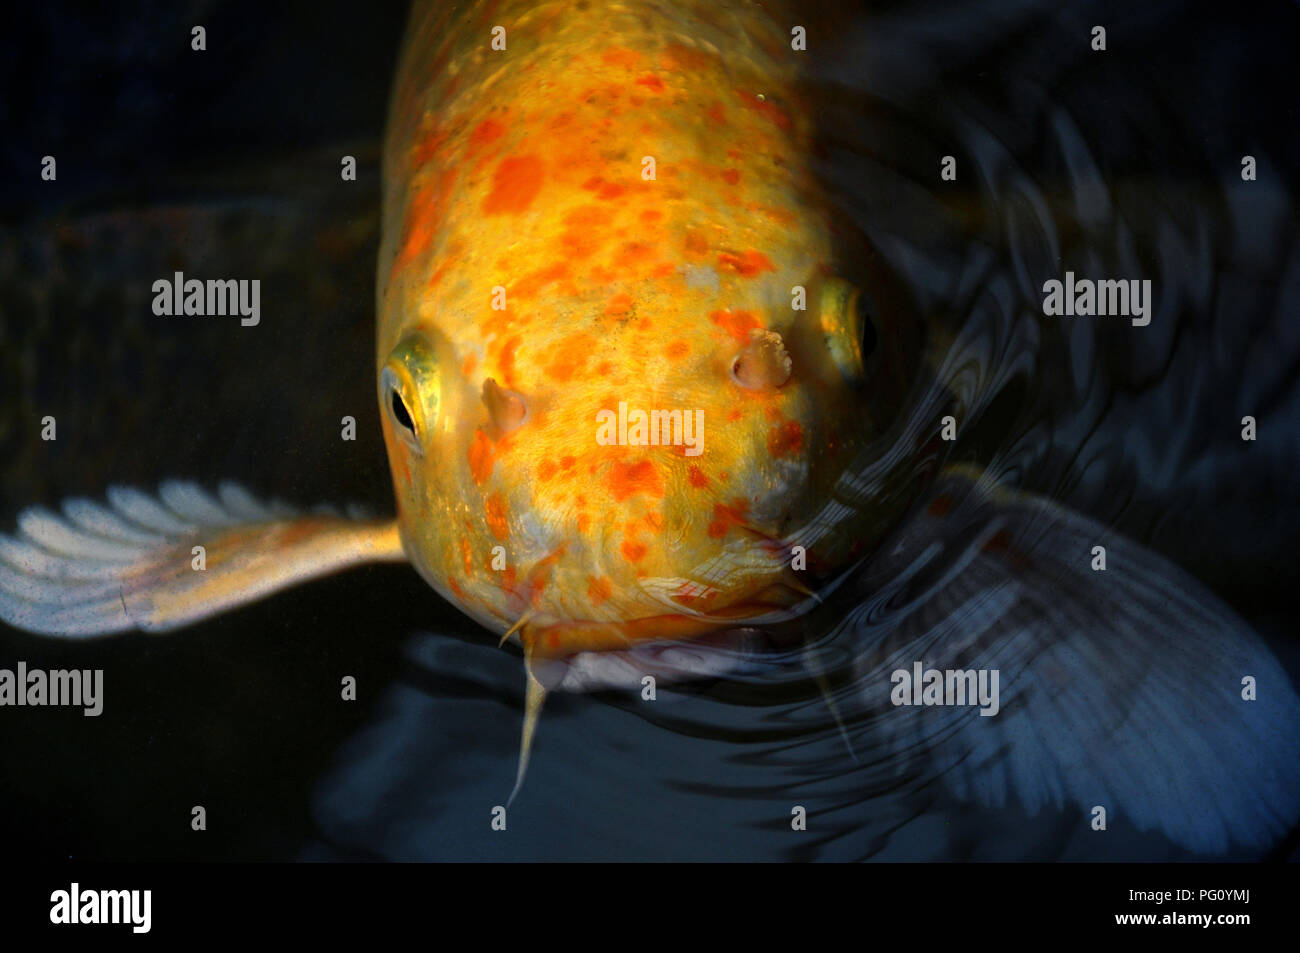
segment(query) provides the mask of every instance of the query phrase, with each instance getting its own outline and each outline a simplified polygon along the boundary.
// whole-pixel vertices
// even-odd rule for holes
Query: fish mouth
[[[666,613],[616,620],[563,619],[542,623],[534,622],[527,625],[522,634],[535,657],[556,658],[583,652],[599,652],[624,650],[651,642],[696,640],[789,617],[803,596],[780,584],[771,586],[752,597],[706,614]]]
[[[687,640],[662,640],[646,641],[616,650],[575,652],[561,657],[533,658],[531,671],[546,691],[585,692],[608,690],[644,690],[648,674],[660,685],[671,685],[703,679],[731,677],[739,673],[758,674],[789,663],[792,651],[797,652],[792,643],[779,634],[743,625],[722,628]]]

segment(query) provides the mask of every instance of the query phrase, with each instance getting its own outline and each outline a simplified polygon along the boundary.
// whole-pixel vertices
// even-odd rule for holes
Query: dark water
[[[662,688],[654,705],[627,691],[550,697],[527,782],[503,834],[488,829],[513,780],[524,688],[520,662],[403,568],[372,568],[319,582],[169,637],[131,636],[75,646],[0,628],[0,665],[105,668],[106,714],[0,709],[0,835],[16,854],[114,858],[619,858],[1130,859],[1290,857],[1300,816],[1294,695],[1300,660],[1292,597],[1300,581],[1290,544],[1300,529],[1300,288],[1293,189],[1298,177],[1296,7],[1002,3],[873,4],[851,13],[810,15],[809,81],[818,86],[819,169],[837,200],[846,272],[859,268],[878,300],[957,340],[939,380],[961,397],[963,432],[948,456],[1063,507],[1001,513],[1027,558],[1012,576],[964,560],[988,513],[960,505],[938,526],[918,515],[887,555],[857,570],[807,625],[816,650],[767,658],[733,678]],[[46,5],[19,15],[6,41],[0,214],[0,482],[5,530],[21,507],[174,476],[238,480],[256,492],[302,503],[359,501],[387,513],[392,503],[371,382],[373,263],[378,237],[377,150],[402,13],[328,4],[309,13],[207,3],[87,21]],[[1002,667],[1004,715],[990,732],[971,711],[891,709],[888,673],[913,661]],[[243,330],[235,319],[158,320],[149,311],[151,281],[172,271],[263,278],[262,325]],[[1065,273],[1153,280],[1156,310],[1147,328],[1120,318],[1043,319],[1041,284]],[[1068,553],[1105,531],[1113,572],[1071,612]],[[1261,697],[1243,729],[1224,685],[1244,672],[1261,676]],[[59,157],[58,185],[36,180],[40,155]],[[1090,831],[1086,810],[1111,804],[1110,830]],[[341,154],[359,157],[359,182],[338,181]],[[208,26],[209,52],[189,52],[189,26]],[[192,805],[208,808],[209,831],[188,830]],[[338,701],[342,676],[358,678],[359,701]],[[358,418],[357,442],[338,440],[342,415]],[[43,415],[58,418],[58,441],[38,440]],[[809,831],[789,830],[794,804],[808,808]],[[1259,440],[1240,440],[1242,415],[1259,419]],[[943,155],[958,159],[957,182],[939,181]],[[1240,180],[1242,155],[1257,157],[1258,181]],[[1107,27],[1107,51],[1088,48],[1093,24]],[[1192,598],[1188,591],[1216,594],[1236,616]],[[810,669],[823,673],[841,728]]]

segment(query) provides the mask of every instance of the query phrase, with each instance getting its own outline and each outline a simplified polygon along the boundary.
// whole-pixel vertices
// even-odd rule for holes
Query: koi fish
[[[35,508],[19,515],[17,537],[0,537],[0,620],[34,632],[78,638],[134,629],[170,631],[313,578],[369,562],[409,562],[438,593],[494,633],[521,643],[528,696],[513,798],[523,780],[543,699],[552,688],[588,688],[665,661],[662,646],[701,645],[675,668],[683,675],[726,671],[728,651],[760,632],[824,614],[840,593],[867,600],[935,577],[957,587],[977,570],[1013,580],[1044,541],[1086,538],[1077,519],[946,463],[939,420],[976,415],[997,382],[963,377],[983,339],[948,339],[906,309],[872,306],[890,297],[836,250],[827,199],[810,167],[813,109],[800,92],[790,16],[720,4],[670,15],[654,5],[601,8],[505,1],[457,12],[438,4],[416,4],[398,69],[385,138],[383,228],[376,282],[376,385],[397,510],[395,519],[364,520],[267,504],[228,482],[213,496],[194,483],[163,482],[156,497],[115,486],[107,504],[67,500],[62,517]],[[1055,561],[1049,588],[1021,588],[1042,609],[1031,634],[1067,645],[1079,603],[1105,607],[1119,640],[1149,645],[1155,618],[1163,631],[1217,619],[1242,666],[1277,676],[1280,670],[1253,634],[1171,564],[1155,569],[1184,596],[1138,614],[1097,583],[1086,562]],[[1272,830],[1294,813],[1295,771],[1278,770],[1250,835]],[[921,606],[935,591],[922,588],[890,631],[924,641]],[[1283,674],[1266,712],[1294,724],[1297,701]],[[1014,668],[1041,664],[1017,642]],[[1078,713],[1054,722],[1065,733]]]

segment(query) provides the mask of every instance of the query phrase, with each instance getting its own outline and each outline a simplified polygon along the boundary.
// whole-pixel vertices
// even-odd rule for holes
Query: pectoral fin
[[[396,522],[350,519],[333,512],[302,513],[282,505],[261,503],[235,484],[222,484],[215,498],[194,483],[171,481],[161,485],[157,499],[133,489],[110,488],[107,506],[82,499],[66,501],[63,518],[39,507],[22,512],[15,537],[0,535],[0,621],[39,634],[84,637],[137,629],[160,632],[178,628],[301,582],[364,563],[405,560]]]
[[[1300,699],[1284,668],[1250,627],[1214,594],[1170,561],[1098,523],[1037,496],[1003,489],[955,468],[939,477],[929,506],[899,531],[853,583],[859,604],[841,615],[831,642],[861,647],[856,666],[864,707],[854,720],[869,763],[898,766],[925,757],[956,795],[998,808],[1014,798],[1031,811],[1072,804],[1082,818],[1100,804],[1120,828],[1161,831],[1173,840],[1201,853],[1271,844],[1300,819]],[[910,673],[918,663],[923,670],[988,672],[992,704],[918,705],[904,693],[900,702],[895,673]],[[1093,546],[1104,545],[1109,562],[1103,571],[1093,564]],[[1243,688],[1246,677],[1257,686],[1257,696]]]

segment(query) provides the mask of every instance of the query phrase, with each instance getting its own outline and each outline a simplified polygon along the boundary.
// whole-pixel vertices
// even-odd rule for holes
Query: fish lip
[[[691,640],[665,640],[644,642],[620,649],[601,651],[576,651],[566,655],[535,659],[532,672],[548,691],[583,692],[610,690],[643,690],[647,674],[661,685],[729,677],[739,672],[751,671],[753,666],[767,667],[784,664],[790,657],[790,647],[772,632],[745,625],[722,628]]]
[[[764,601],[775,589],[785,589],[778,584],[759,591],[751,598],[729,605],[715,614],[670,612],[613,620],[559,619],[526,626],[526,636],[532,643],[534,652],[541,656],[554,658],[586,651],[618,651],[660,643],[677,642],[698,642],[742,631],[749,633],[760,632],[766,624],[789,620],[797,603]]]

